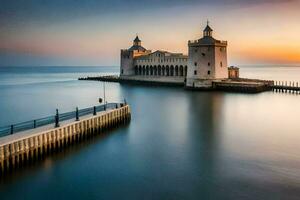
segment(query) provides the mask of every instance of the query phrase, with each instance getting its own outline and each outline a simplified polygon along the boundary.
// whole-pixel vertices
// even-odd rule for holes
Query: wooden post
[[[29,143],[29,139],[27,139],[29,138],[25,139],[24,143],[24,147],[26,158],[25,162],[26,161],[30,160],[29,159],[29,150],[30,148]]]
[[[14,168],[15,166],[15,148],[14,143],[10,143],[9,147],[10,145],[10,156],[11,154],[10,158],[11,156],[11,162],[12,160],[11,165],[12,167],[10,168]]]
[[[4,157],[5,159],[4,154],[4,148],[2,145],[0,148],[0,171],[2,175],[4,172]]]

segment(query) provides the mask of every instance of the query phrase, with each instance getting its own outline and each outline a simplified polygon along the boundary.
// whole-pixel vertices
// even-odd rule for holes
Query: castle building
[[[139,77],[142,79],[145,77],[159,78],[157,77],[166,77],[166,79],[175,79],[181,78],[181,81],[185,81],[187,87],[201,86],[201,84],[210,84],[211,80],[222,79],[228,79],[227,56],[227,42],[214,39],[212,35],[213,31],[208,24],[207,25],[203,32],[203,37],[197,40],[188,42],[188,56],[181,53],[175,53],[159,50],[153,52],[144,48],[141,43],[141,41],[137,35],[133,42],[133,46],[128,49],[121,50],[121,62],[120,75],[122,78],[131,77]]]
[[[140,40],[137,35],[133,42],[133,46],[128,49],[125,49],[121,50],[121,64],[120,75],[123,76],[130,76],[135,75],[135,71],[134,66],[135,62],[138,57],[147,55],[151,53],[151,50],[147,50],[143,47],[141,45],[141,40]]]
[[[221,79],[228,79],[227,56],[227,41],[223,41],[217,40],[213,37],[213,31],[207,22],[207,25],[203,32],[203,37],[197,40],[188,42],[188,71],[187,75],[186,86],[193,87],[197,84],[204,84],[204,86],[208,84],[208,87],[211,82],[210,80]]]
[[[182,77],[186,77],[187,71],[188,56],[181,53],[173,53],[165,51],[159,50],[152,52],[151,50],[147,50],[141,46],[141,41],[137,36],[133,42],[133,46],[125,50],[121,50],[121,70],[120,75],[124,77],[125,76],[151,76]]]

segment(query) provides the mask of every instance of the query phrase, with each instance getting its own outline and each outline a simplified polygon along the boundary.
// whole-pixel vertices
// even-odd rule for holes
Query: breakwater
[[[273,90],[274,81],[270,80],[248,79],[244,78],[226,79],[199,80],[194,83],[193,86],[188,86],[190,87],[185,86],[185,78],[179,77],[157,77],[153,76],[149,77],[141,76],[129,76],[125,77],[113,76],[100,76],[96,77],[83,77],[78,79],[81,80],[101,81],[108,82],[115,82],[135,84],[149,85],[170,86],[179,86],[189,90],[210,91],[224,91],[229,92],[252,93],[257,93],[267,91]]]
[[[177,86],[183,87],[184,85],[184,81],[185,81],[184,77],[156,77],[138,76],[134,76],[122,77],[114,75],[109,75],[111,76],[106,76],[86,77],[81,77],[77,79],[80,80],[98,81],[111,82],[116,82],[130,84],[149,85],[168,86],[174,86],[179,87]]]
[[[60,123],[59,127],[42,126],[37,129],[28,130],[15,134],[5,136],[0,138],[0,175],[4,174],[31,161],[40,159],[52,152],[56,151],[87,138],[91,137],[97,134],[102,133],[107,130],[129,122],[131,118],[130,106],[125,104],[121,104],[110,110],[106,110],[94,115],[88,115],[77,121],[67,121]]]

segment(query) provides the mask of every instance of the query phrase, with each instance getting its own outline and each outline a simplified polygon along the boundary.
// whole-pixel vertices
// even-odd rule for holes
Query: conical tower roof
[[[213,31],[211,27],[207,24],[206,28],[204,30],[205,32],[209,32]]]
[[[134,40],[134,42],[141,42],[141,41],[138,36],[138,34]]]

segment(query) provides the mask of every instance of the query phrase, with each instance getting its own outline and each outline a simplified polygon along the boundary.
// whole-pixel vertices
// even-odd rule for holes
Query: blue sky
[[[300,62],[299,41],[300,28],[298,20],[300,16],[298,9],[300,5],[299,0],[244,0],[240,1],[234,0],[217,1],[201,0],[154,0],[150,1],[142,0],[138,1],[130,0],[51,0],[0,0],[0,65],[49,65],[119,65],[119,49],[129,47],[136,33],[140,35],[145,47],[154,50],[159,49],[187,53],[187,40],[199,38],[208,18],[214,30],[214,34],[217,39],[228,40],[229,44],[229,58],[230,64],[294,64]]]

